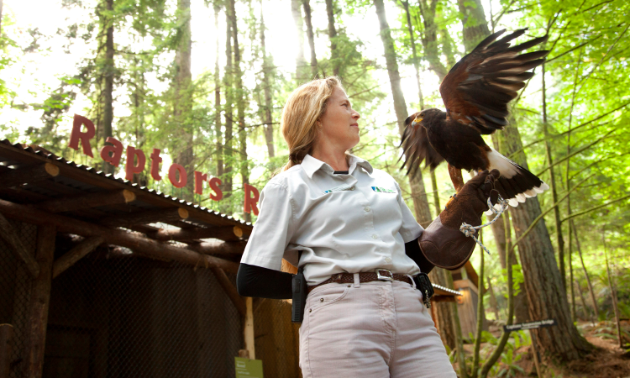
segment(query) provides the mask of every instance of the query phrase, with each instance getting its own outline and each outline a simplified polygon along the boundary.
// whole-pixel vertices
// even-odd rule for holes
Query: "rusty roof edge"
[[[102,171],[98,171],[93,167],[87,165],[79,164],[56,155],[41,147],[36,150],[31,146],[25,146],[19,143],[11,143],[8,139],[0,140],[0,149],[8,147],[29,155],[33,155],[43,161],[57,163],[63,168],[69,167],[85,172],[101,179],[108,180],[110,184],[114,184],[118,186],[122,189],[132,190],[137,195],[141,197],[152,197],[155,199],[168,200],[172,201],[174,205],[183,206],[193,214],[195,215],[194,219],[210,223],[213,222],[206,216],[215,217],[219,217],[222,222],[228,221],[236,226],[250,228],[245,230],[251,232],[253,225],[249,222],[238,220],[231,216],[186,201],[146,187],[141,187],[136,183],[131,183],[130,181],[117,178],[112,174],[106,174]]]

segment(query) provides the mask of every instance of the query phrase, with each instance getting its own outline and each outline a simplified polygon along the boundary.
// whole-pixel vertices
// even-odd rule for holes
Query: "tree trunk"
[[[447,73],[447,68],[441,63],[440,54],[438,50],[437,26],[435,21],[436,11],[438,0],[418,0],[421,14],[423,19],[424,29],[424,35],[421,40],[423,45],[426,59],[429,63],[429,67],[438,77],[441,83]]]
[[[380,26],[380,35],[384,47],[386,62],[393,98],[395,111],[400,136],[404,129],[404,122],[408,115],[405,101],[400,84],[400,76],[396,59],[396,54],[390,29],[386,19],[385,10],[383,0],[374,0],[374,3]],[[415,213],[419,223],[425,227],[430,223],[433,218],[431,215],[423,180],[421,170],[418,170],[417,176],[409,178]]]
[[[334,13],[335,15],[333,0],[325,0],[326,8],[328,23],[328,33],[331,45],[330,44],[331,54],[331,60],[333,68],[333,76],[339,76],[339,70],[340,64],[338,55],[337,44],[336,40],[337,34],[335,24]]]
[[[420,111],[424,109],[424,100],[422,91],[421,86],[420,78],[419,59],[417,55],[416,47],[415,42],[415,36],[413,32],[413,28],[410,14],[409,9],[409,5],[408,1],[401,2],[404,7],[406,15],[407,24],[412,50],[412,54],[416,77],[416,80],[418,91]],[[437,208],[439,208],[439,198],[437,197],[436,186],[435,184],[433,189],[434,193],[434,198]],[[432,181],[435,175],[434,172],[432,172]]]
[[[555,170],[553,166],[553,158],[551,152],[551,147],[549,142],[549,138],[547,116],[546,91],[545,68],[544,62],[542,65],[542,73],[541,77],[542,81],[542,95],[543,127],[543,131],[545,139],[545,146],[546,158],[549,169],[550,177],[549,183],[552,194],[553,204],[558,202],[557,188],[555,174]],[[562,226],[559,206],[555,206],[553,210],[556,229],[556,234],[558,246],[558,259],[560,267],[560,271],[564,292],[566,296],[566,274],[564,254],[564,241],[562,231]]]
[[[314,79],[318,77],[318,67],[315,49],[314,38],[314,33],[312,23],[312,13],[310,5],[310,0],[302,0],[306,26],[309,45],[310,51],[311,79]]]
[[[573,219],[570,219],[571,225],[574,231],[573,233],[575,240],[577,249],[581,264],[587,283],[592,302],[593,308],[595,315],[595,320],[597,320],[599,316],[598,306],[597,302],[592,283],[590,279],[589,275],[584,262],[580,243],[575,226]]]
[[[590,318],[592,323],[595,324],[592,317],[589,316],[589,313],[584,296],[578,281],[576,279],[575,281],[575,285],[577,285],[578,293],[579,293],[583,309],[584,318],[585,320],[589,318]]]
[[[452,68],[456,63],[454,51],[453,46],[453,41],[448,31],[445,27],[441,27],[439,31],[442,48],[447,61],[447,66]]]
[[[487,277],[488,290],[490,294],[490,303],[489,303],[492,308],[494,313],[495,313],[495,319],[498,321],[500,319],[499,306],[498,302],[494,293],[494,290],[491,283],[490,277]]]
[[[105,52],[105,58],[103,70],[104,76],[103,107],[103,141],[109,137],[113,136],[113,86],[115,70],[114,61],[114,31],[113,18],[111,14],[113,11],[113,0],[106,0],[105,3],[108,15],[104,19],[104,26],[106,31]],[[104,164],[104,173],[114,173],[114,167],[110,164]]]
[[[219,47],[220,43],[219,39],[219,35],[217,32],[216,45],[215,72],[214,71],[215,93],[215,122],[216,144],[216,159],[217,163],[216,172],[216,176],[223,180],[222,176],[224,172],[223,149],[223,139],[221,119],[221,86],[219,62]],[[215,22],[215,29],[218,30],[219,24],[219,19],[220,7],[216,2],[214,6]]]
[[[179,22],[182,27],[182,33],[178,43],[175,58],[175,62],[176,72],[174,82],[174,116],[178,131],[177,138],[179,142],[177,148],[178,153],[173,162],[181,165],[186,169],[187,175],[187,181],[186,190],[182,192],[182,197],[188,200],[192,199],[194,195],[193,187],[194,183],[193,148],[193,132],[192,125],[188,119],[189,114],[192,110],[192,97],[190,92],[191,82],[191,49],[192,45],[191,36],[191,26],[190,0],[178,0],[178,8]]]
[[[299,86],[301,84],[305,81],[307,75],[305,71],[307,66],[306,61],[304,55],[304,44],[303,21],[301,12],[300,7],[300,0],[291,0],[291,6],[293,21],[294,21],[295,31],[298,38],[298,42],[296,60],[296,80]]]
[[[482,5],[480,0],[457,0],[460,12],[462,16],[463,36],[464,45],[467,53],[471,51],[478,43],[490,34],[490,32],[485,17],[483,5]]]
[[[269,75],[271,77],[273,68],[270,63],[270,59],[267,55],[266,51],[265,36],[265,25],[262,10],[261,12],[261,30],[260,34],[263,59],[263,81],[264,103],[262,118],[264,125],[264,132],[269,158],[271,159],[275,157],[274,144],[273,124],[272,123],[272,102]]]
[[[462,17],[464,44],[467,51],[469,51],[490,34],[485,17],[483,6],[479,0],[472,0],[475,4],[458,0]],[[491,227],[498,249],[502,268],[506,269],[507,252],[506,248],[511,234],[510,230],[511,224],[509,215],[506,214],[505,222],[495,222]],[[522,284],[520,286],[518,292],[513,299],[515,321],[519,323],[530,321],[528,305],[527,295]],[[496,150],[500,150],[497,133],[492,135],[492,140]],[[516,258],[513,258],[513,265],[517,264]]]
[[[617,299],[616,290],[611,274],[606,243],[605,238],[605,232],[606,231],[602,230],[602,238],[604,250],[606,266],[608,282],[611,295],[613,309],[615,317],[619,347],[619,348],[623,348],[623,339],[621,331],[620,320],[620,316],[618,308],[618,303]]]
[[[453,313],[458,310],[455,302],[435,302],[431,305],[435,307],[435,314],[437,321],[436,327],[444,345],[448,346],[451,350],[456,348],[457,344],[453,318]],[[429,273],[429,277],[432,283],[453,289],[453,287],[449,285],[449,281],[447,275],[451,275],[451,273],[441,268],[436,267]]]
[[[233,66],[232,43],[232,30],[230,18],[230,7],[226,6],[226,63],[224,75],[225,100],[225,128],[224,151],[224,160],[225,164],[224,169],[225,178],[222,182],[224,198],[230,197],[233,189],[232,168],[234,164],[233,159],[233,90],[232,86],[233,80]],[[228,208],[224,205],[221,210],[226,213]]]
[[[247,135],[245,127],[245,95],[242,80],[242,73],[240,65],[241,59],[238,37],[238,27],[235,9],[235,0],[230,0],[229,4],[231,8],[230,17],[231,15],[233,41],[234,63],[234,72],[237,108],[239,149],[240,160],[239,164],[242,184],[244,189],[245,184],[249,184],[249,174],[247,154]],[[244,217],[247,222],[251,222],[251,214],[245,212]]]
[[[571,319],[569,305],[563,289],[560,274],[554,256],[553,247],[545,224],[543,219],[537,223],[533,230],[519,243],[518,247],[524,275],[524,282],[528,299],[530,320],[555,319],[557,323],[555,327],[544,328],[534,331],[537,339],[543,352],[547,353],[551,357],[563,361],[569,361],[577,359],[583,354],[591,350],[591,346],[585,339],[581,337]],[[511,210],[515,232],[518,238],[525,231],[535,218],[541,214],[540,206],[537,198],[529,198],[526,202]],[[522,144],[520,136],[515,126],[507,126],[501,135],[501,152],[507,156],[522,149]],[[520,152],[513,157],[516,162],[527,169],[528,165],[524,153]]]

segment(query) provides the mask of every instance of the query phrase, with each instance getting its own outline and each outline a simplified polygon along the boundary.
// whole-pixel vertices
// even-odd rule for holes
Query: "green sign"
[[[235,362],[236,378],[263,378],[263,369],[261,360],[255,360],[244,358],[239,357],[235,357]]]

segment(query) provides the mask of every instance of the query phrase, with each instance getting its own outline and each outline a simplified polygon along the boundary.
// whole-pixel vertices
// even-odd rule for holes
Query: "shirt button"
[[[392,261],[391,258],[387,257],[383,260],[385,260],[385,262],[390,263]]]
[[[369,206],[365,206],[367,207],[364,207],[365,212],[369,212],[371,210]]]
[[[378,239],[378,235],[374,234],[372,234],[372,238],[374,239]]]

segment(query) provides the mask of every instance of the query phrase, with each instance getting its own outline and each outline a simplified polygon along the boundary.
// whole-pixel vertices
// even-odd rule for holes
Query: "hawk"
[[[546,41],[547,36],[536,38],[512,47],[510,42],[524,34],[527,29],[521,29],[498,39],[506,30],[498,31],[485,39],[471,52],[454,65],[440,85],[440,92],[447,112],[437,109],[427,109],[412,115],[406,119],[401,143],[405,158],[402,168],[407,167],[407,174],[415,174],[423,160],[433,171],[442,161],[447,160],[449,173],[457,191],[464,185],[461,170],[478,171],[497,169],[502,174],[494,184],[500,195],[514,207],[549,188],[541,179],[487,145],[481,134],[491,134],[507,125],[508,103],[517,96],[517,91],[525,87],[525,82],[535,74],[529,71],[542,64],[549,51],[544,50],[520,54],[525,50]]]

